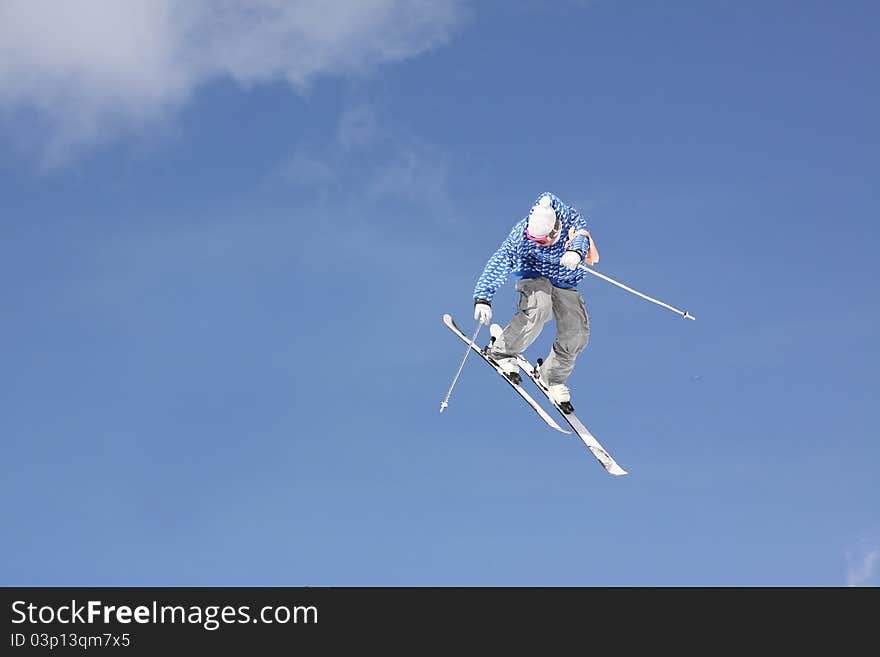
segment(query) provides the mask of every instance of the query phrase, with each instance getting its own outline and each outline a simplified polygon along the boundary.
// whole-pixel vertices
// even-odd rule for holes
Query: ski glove
[[[487,303],[481,301],[475,303],[474,310],[474,318],[478,320],[483,324],[487,324],[491,321],[492,315],[491,306]]]
[[[560,262],[562,266],[563,266],[570,270],[576,269],[582,260],[581,254],[579,252],[572,250],[568,250],[563,255]]]

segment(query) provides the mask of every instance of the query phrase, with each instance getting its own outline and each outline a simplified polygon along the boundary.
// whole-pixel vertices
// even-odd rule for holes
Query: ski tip
[[[628,475],[628,472],[615,463],[610,467],[607,470],[608,473],[615,476],[621,476]]]
[[[448,324],[448,323],[452,322],[452,316],[448,313],[443,313],[442,318],[443,322]]]

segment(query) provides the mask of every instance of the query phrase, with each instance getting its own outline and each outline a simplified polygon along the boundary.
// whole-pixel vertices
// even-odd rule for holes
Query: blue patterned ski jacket
[[[551,246],[540,246],[525,237],[528,215],[516,224],[500,247],[489,260],[478,280],[474,292],[474,300],[491,303],[495,295],[511,273],[516,279],[545,277],[555,286],[562,288],[574,288],[586,274],[582,269],[569,270],[560,264],[560,259],[567,249],[578,251],[583,259],[590,247],[589,237],[576,231],[586,232],[586,220],[576,209],[565,204],[554,194],[547,192],[541,194],[535,202],[545,195],[550,197],[552,206],[561,222],[560,238]]]

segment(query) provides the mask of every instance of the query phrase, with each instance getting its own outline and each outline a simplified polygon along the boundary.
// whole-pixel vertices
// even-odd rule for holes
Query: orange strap
[[[589,232],[585,230],[578,230],[572,227],[569,232],[569,238],[566,244],[567,248],[571,246],[576,236],[583,235],[587,237],[589,241],[589,247],[584,259],[585,264],[593,265],[599,261],[599,253],[595,243]]]

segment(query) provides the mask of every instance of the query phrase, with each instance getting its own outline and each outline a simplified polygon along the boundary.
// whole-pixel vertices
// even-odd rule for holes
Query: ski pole
[[[463,369],[466,360],[476,340],[477,336],[480,331],[483,323],[479,320],[477,322],[477,326],[472,337],[459,367],[445,398],[440,406],[440,414],[448,406],[448,402],[454,387]]]
[[[627,291],[672,311],[680,315],[686,319],[695,320],[695,317],[691,315],[686,311],[682,311],[674,307],[663,302],[648,296],[594,270],[584,265],[579,265],[579,268],[589,273],[615,285]]]

